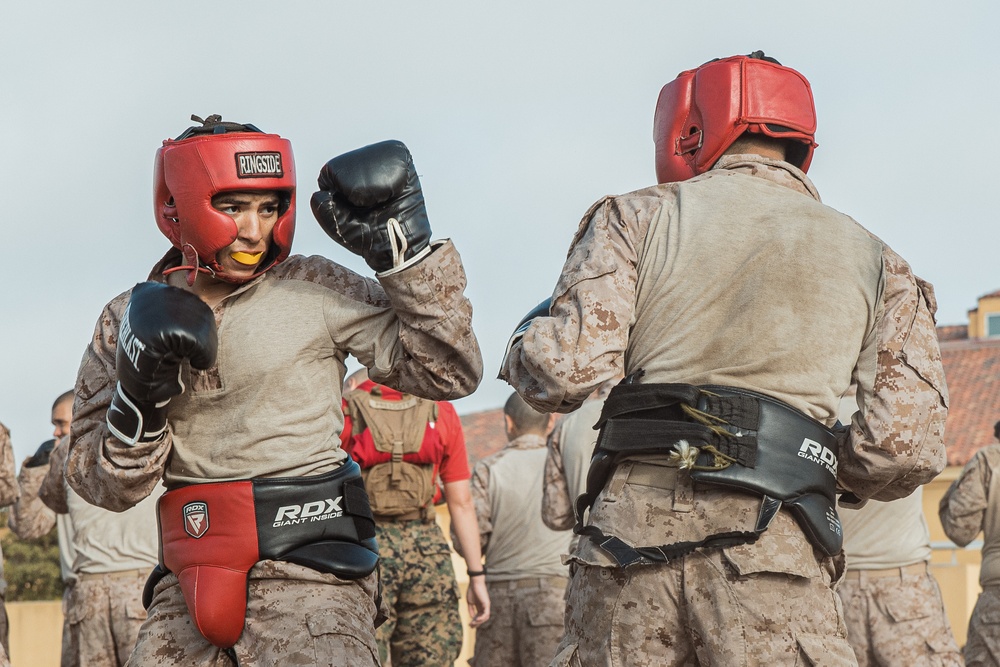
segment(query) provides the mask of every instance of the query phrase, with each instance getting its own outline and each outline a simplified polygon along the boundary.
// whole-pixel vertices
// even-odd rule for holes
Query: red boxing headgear
[[[225,273],[216,258],[217,253],[235,241],[238,233],[236,224],[230,216],[214,208],[211,201],[216,194],[229,191],[276,191],[281,201],[278,219],[273,227],[271,247],[254,278],[289,256],[294,231],[295,215],[295,172],[290,142],[276,135],[262,133],[253,126],[221,123],[221,118],[210,117],[203,128],[192,128],[174,140],[165,140],[156,155],[154,171],[154,214],[159,228],[175,247],[181,250],[190,261],[196,252],[199,261],[219,278],[235,282],[244,281]]]
[[[661,89],[654,118],[654,137],[657,180],[661,183],[682,181],[708,171],[737,138],[747,131],[802,143],[802,152],[789,160],[804,171],[808,170],[815,146],[816,113],[810,85],[802,74],[756,52],[750,56],[736,56],[712,61],[692,70],[685,71]]]

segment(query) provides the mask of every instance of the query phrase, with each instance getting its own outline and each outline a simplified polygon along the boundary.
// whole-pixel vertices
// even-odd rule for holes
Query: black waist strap
[[[616,536],[608,536],[595,526],[587,526],[575,532],[590,538],[622,568],[639,563],[667,562],[686,555],[700,548],[722,548],[755,542],[767,528],[782,505],[781,501],[768,497],[764,497],[755,527],[753,531],[735,531],[714,534],[699,541],[677,542],[663,545],[633,547]]]
[[[756,447],[759,424],[759,394],[725,392],[729,388],[672,383],[642,385],[624,383],[615,387],[606,400],[597,427],[601,429],[601,447],[610,452],[650,453],[684,439],[692,446],[703,447],[710,446],[723,455],[751,469],[756,463]]]
[[[606,422],[603,428],[604,448],[607,452],[638,454],[663,452],[665,441],[671,445],[685,439],[691,446],[702,447],[712,447],[721,454],[732,459],[739,464],[753,468],[756,464],[757,449],[755,433],[723,435],[702,424],[671,420],[663,421],[648,419],[613,419]]]
[[[625,560],[636,563],[640,559],[664,560],[704,546],[720,546],[732,540],[754,541],[783,503],[788,506],[813,543],[830,556],[840,550],[842,541],[835,505],[838,435],[798,410],[766,395],[731,387],[676,384],[621,384],[616,386],[608,396],[598,425],[601,429],[588,477],[587,491],[577,500],[577,532],[590,535],[609,552],[608,546],[617,544],[595,534],[596,528],[582,526],[584,512],[591,506],[620,460],[628,455],[657,453],[678,456],[678,466],[690,469],[694,482],[753,492],[764,499],[755,531],[714,535],[701,542],[636,548]],[[674,446],[683,440],[696,450],[696,457],[683,462]]]
[[[353,460],[348,460],[343,466],[326,474],[308,477],[260,478],[252,480],[254,503],[260,555],[261,559],[282,559],[292,550],[312,543],[333,540],[345,540],[364,544],[375,537],[375,524],[358,466]]]

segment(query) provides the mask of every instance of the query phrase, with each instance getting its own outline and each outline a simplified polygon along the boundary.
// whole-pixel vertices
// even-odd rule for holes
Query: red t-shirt
[[[439,476],[443,483],[447,483],[470,479],[471,475],[461,422],[452,404],[445,401],[438,401],[437,406],[437,420],[428,424],[428,428],[435,429],[443,446],[439,450],[439,460],[433,460],[435,477]],[[355,436],[351,435],[352,427],[350,417],[345,414],[345,424],[341,436],[342,448],[353,456],[354,445],[364,438],[371,442],[371,435],[367,429],[362,433]],[[378,385],[368,379],[357,388],[369,392],[377,386],[381,387],[381,397],[386,400],[401,400],[401,393],[383,385]]]

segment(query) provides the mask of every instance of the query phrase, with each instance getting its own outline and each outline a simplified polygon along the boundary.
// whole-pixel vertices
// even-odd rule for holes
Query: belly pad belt
[[[247,580],[250,569],[260,560],[283,560],[348,579],[362,578],[372,573],[379,562],[373,517],[357,464],[349,459],[340,469],[313,477],[269,478],[191,485],[166,492],[157,503],[161,550],[160,566],[154,571],[143,595],[144,604],[149,608],[154,584],[168,572],[176,573],[193,623],[205,638],[222,649],[234,645],[243,631],[247,602]]]
[[[628,379],[610,392],[598,425],[601,431],[591,464],[586,492],[577,500],[577,532],[594,539],[623,566],[639,562],[666,561],[702,547],[725,546],[756,541],[782,506],[788,508],[814,546],[827,555],[837,554],[842,546],[841,526],[836,511],[836,474],[840,435],[788,405],[762,394],[732,387],[673,384],[629,384]],[[695,484],[725,487],[761,496],[762,504],[756,527],[752,531],[714,535],[701,542],[634,547],[581,522],[585,512],[594,502],[617,463],[630,454],[668,454],[682,460],[681,452],[675,447],[682,439],[692,446],[693,459],[679,465],[688,469]]]

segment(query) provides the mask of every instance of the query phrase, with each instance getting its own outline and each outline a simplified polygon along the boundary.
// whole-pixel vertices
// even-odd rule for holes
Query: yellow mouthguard
[[[253,265],[257,264],[263,254],[263,252],[254,253],[254,254],[238,251],[231,252],[231,257],[236,261],[245,265]]]

